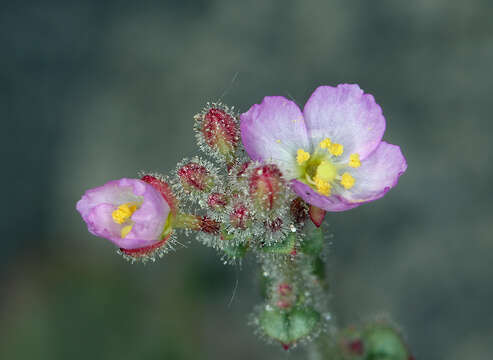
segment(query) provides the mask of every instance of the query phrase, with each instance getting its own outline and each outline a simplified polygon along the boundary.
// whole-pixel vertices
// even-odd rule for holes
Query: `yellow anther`
[[[125,238],[132,229],[133,225],[128,225],[124,226],[121,230],[121,238]]]
[[[302,149],[298,149],[297,151],[297,155],[296,159],[299,165],[301,165],[310,158],[310,154]]]
[[[112,217],[115,223],[120,224],[122,224],[130,218],[135,211],[136,211],[137,207],[135,204],[130,203],[127,203],[120,205],[117,209],[112,212]]]
[[[332,144],[330,139],[328,138],[326,138],[319,143],[319,147],[323,149],[329,149],[331,145]]]
[[[328,149],[331,154],[335,156],[339,156],[342,155],[343,151],[343,145],[335,143],[332,143]]]
[[[277,138],[276,143],[281,143],[281,141],[282,140],[278,139]]]
[[[329,196],[331,192],[331,187],[330,183],[321,179],[317,176],[314,179],[315,185],[319,193],[326,196]]]
[[[355,168],[357,168],[361,166],[361,162],[358,153],[354,153],[350,155],[349,160],[349,166]]]
[[[340,183],[344,186],[345,189],[350,189],[354,186],[355,180],[349,173],[345,172],[342,176]]]

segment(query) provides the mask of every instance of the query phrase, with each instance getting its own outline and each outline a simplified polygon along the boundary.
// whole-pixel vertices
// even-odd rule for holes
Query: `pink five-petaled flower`
[[[245,148],[250,157],[254,160],[278,164],[286,179],[291,180],[293,190],[308,203],[328,211],[344,211],[381,197],[391,188],[396,185],[399,177],[408,167],[399,146],[389,144],[381,140],[385,130],[385,119],[380,108],[371,94],[364,94],[358,85],[342,84],[336,87],[321,86],[316,89],[307,102],[302,112],[295,103],[281,96],[265,97],[262,103],[253,105],[248,111],[240,116],[241,137]]]
[[[102,186],[88,190],[77,203],[76,207],[87,224],[89,232],[95,235],[110,240],[123,250],[133,253],[140,250],[153,249],[159,244],[165,242],[171,232],[165,230],[172,205],[168,203],[161,191],[151,184],[143,180],[122,178],[124,179],[111,181]]]

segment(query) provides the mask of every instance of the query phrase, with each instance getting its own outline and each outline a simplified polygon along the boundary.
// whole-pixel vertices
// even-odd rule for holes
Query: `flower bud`
[[[199,143],[204,145],[213,150],[215,156],[224,159],[228,162],[232,162],[237,147],[239,142],[239,128],[236,115],[231,112],[229,108],[220,104],[212,104],[212,106],[207,106],[202,113],[198,114],[194,117],[196,124],[195,128],[197,132]]]
[[[278,217],[271,221],[265,222],[264,225],[273,233],[280,231],[282,228],[283,223],[282,219]]]
[[[189,192],[194,191],[207,191],[211,189],[214,184],[214,178],[206,167],[198,163],[194,162],[189,162],[178,169],[177,173],[184,189]]]
[[[308,215],[308,209],[307,205],[305,201],[299,197],[298,197],[291,202],[290,207],[290,212],[293,219],[296,224],[299,224],[304,223]]]
[[[200,218],[199,225],[201,231],[207,233],[211,234],[218,235],[220,231],[220,224],[216,221],[205,216]]]
[[[77,208],[92,234],[108,239],[117,245],[122,252],[134,258],[139,258],[154,252],[163,246],[170,236],[172,231],[172,221],[173,215],[172,210],[175,205],[167,192],[168,186],[154,177],[155,183],[151,184],[146,181],[135,179],[123,179],[111,181],[100,187],[89,190],[84,194],[77,204]]]
[[[230,215],[230,222],[233,227],[240,229],[246,229],[247,227],[247,223],[250,217],[249,212],[249,211],[245,205],[240,203],[235,206],[232,211]]]
[[[237,169],[237,173],[236,174],[237,178],[240,178],[245,175],[247,170],[251,163],[251,161],[247,161],[239,165],[236,169]]]
[[[276,165],[263,165],[254,169],[249,180],[249,187],[250,195],[255,205],[259,210],[270,211],[280,206],[281,198],[281,193],[285,186],[285,182],[279,169]]]
[[[228,203],[227,198],[225,194],[217,193],[217,192],[209,195],[207,202],[208,206],[213,210],[219,210],[224,208],[227,204]]]

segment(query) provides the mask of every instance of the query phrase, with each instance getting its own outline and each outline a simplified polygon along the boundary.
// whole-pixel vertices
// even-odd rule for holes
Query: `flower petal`
[[[336,87],[326,86],[320,86],[313,93],[305,105],[304,110],[304,115],[310,140],[315,145],[326,138],[344,146],[344,153],[338,160],[347,161],[351,153],[358,153],[363,161],[379,144],[385,130],[385,120],[380,107],[375,101],[372,95],[364,93],[357,84],[341,84]]]
[[[339,195],[351,203],[363,203],[375,200],[382,197],[393,187],[397,184],[399,177],[407,170],[407,163],[403,155],[399,146],[386,143],[382,141],[375,151],[368,156],[362,163],[361,167],[349,170],[350,174],[355,178],[355,184],[351,189],[341,191]]]
[[[150,242],[161,240],[160,236],[163,230],[169,215],[170,208],[159,192],[155,190],[152,186],[144,183],[146,185],[145,190],[142,194],[144,200],[140,208],[132,215],[131,219],[134,223],[131,231],[125,238],[126,244],[125,249],[132,249],[140,246],[135,246],[134,242],[144,241],[148,243],[143,246],[148,246]]]
[[[297,180],[292,181],[292,187],[293,191],[299,195],[303,200],[310,204],[330,212],[339,212],[351,209],[355,207],[359,206],[359,204],[349,203],[341,197],[337,195],[333,195],[328,197],[320,194],[309,186]]]
[[[298,106],[293,102],[281,96],[268,96],[263,99],[262,103],[253,105],[247,112],[240,115],[241,122],[240,124],[242,141],[248,155],[254,160],[269,162],[276,162],[287,177],[294,176],[292,173],[296,167],[296,151],[301,148],[310,152],[310,145],[303,116]]]
[[[115,243],[121,238],[121,233],[122,225],[115,223],[112,218],[112,213],[115,209],[115,206],[107,203],[101,203],[91,208],[87,215],[82,218],[87,222],[88,229],[92,234],[97,236],[106,238],[110,240]]]
[[[94,206],[103,203],[112,204],[117,206],[129,202],[135,202],[140,200],[138,196],[142,192],[139,185],[139,189],[134,189],[132,183],[136,181],[132,179],[127,179],[123,179],[111,181],[102,186],[87,190],[80,200],[77,203],[76,208],[81,214],[83,218],[89,213]],[[138,194],[133,192],[137,190]]]

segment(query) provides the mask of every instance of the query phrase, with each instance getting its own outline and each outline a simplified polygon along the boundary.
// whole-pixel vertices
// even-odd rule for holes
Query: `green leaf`
[[[279,242],[273,244],[268,246],[263,246],[262,251],[269,253],[285,254],[289,254],[293,251],[296,241],[296,235],[292,233],[290,233],[283,241]]]
[[[284,344],[290,344],[289,329],[289,325],[288,320],[286,314],[277,309],[272,311],[265,310],[260,316],[260,325],[267,336],[277,340]]]
[[[365,360],[406,360],[410,357],[406,346],[401,337],[396,330],[386,326],[372,326],[364,333],[363,337],[366,353]]]
[[[301,251],[306,254],[315,256],[320,254],[322,251],[325,243],[322,229],[314,227],[311,229],[307,230],[307,235],[303,241],[301,245]]]
[[[320,314],[316,311],[310,308],[296,308],[288,315],[289,325],[289,333],[291,341],[296,341],[311,334],[319,322],[320,318]]]
[[[278,309],[266,310],[260,314],[260,325],[266,335],[287,345],[295,342],[309,335],[314,331],[320,320],[320,314],[316,311],[314,309],[297,307],[286,313]]]

